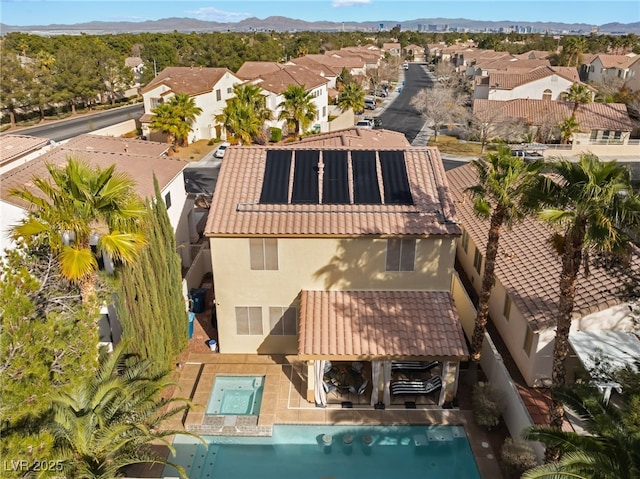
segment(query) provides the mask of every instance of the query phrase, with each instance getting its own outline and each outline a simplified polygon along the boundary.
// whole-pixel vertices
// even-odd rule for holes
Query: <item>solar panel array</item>
[[[345,150],[267,150],[265,170],[259,203],[264,204],[369,204],[414,205],[410,188],[403,151]],[[378,182],[381,176],[383,185]]]

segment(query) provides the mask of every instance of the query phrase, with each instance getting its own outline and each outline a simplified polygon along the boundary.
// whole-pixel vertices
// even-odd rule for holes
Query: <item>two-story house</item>
[[[605,83],[608,81],[617,81],[623,82],[630,78],[630,66],[636,62],[640,57],[635,54],[631,53],[626,55],[622,55],[600,54],[596,56],[586,65],[587,81],[597,83]]]
[[[575,83],[580,83],[577,68],[542,66],[528,71],[516,73],[508,71],[496,71],[488,73],[488,75],[475,77],[472,99],[484,99],[502,101],[517,99],[563,100],[569,87]]]
[[[178,93],[187,94],[194,99],[195,105],[203,110],[193,123],[189,141],[193,142],[202,139],[221,138],[223,133],[222,125],[215,120],[216,115],[220,114],[226,105],[226,100],[233,96],[233,86],[242,82],[238,77],[226,68],[178,67],[168,67],[161,72],[140,91],[143,99],[145,113],[140,119],[143,136],[152,139],[162,141],[164,136],[159,132],[152,132],[150,125],[154,109],[159,105],[168,101]]]
[[[455,244],[460,232],[439,153],[435,148],[402,146],[374,149],[369,146],[336,146],[328,137],[326,143],[295,144],[279,147],[231,147],[225,155],[204,234],[210,241],[220,353],[295,354],[307,370],[307,399],[322,404],[321,377],[325,362],[365,362],[370,365],[371,404],[389,404],[391,360],[435,360],[442,363],[443,392],[438,402],[455,395],[459,363],[469,355],[451,292],[454,269]]]

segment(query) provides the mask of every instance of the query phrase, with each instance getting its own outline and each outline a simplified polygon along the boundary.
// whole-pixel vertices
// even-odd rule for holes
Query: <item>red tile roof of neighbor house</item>
[[[618,55],[600,54],[596,56],[598,57],[604,68],[618,68],[623,70],[627,68],[639,58],[637,55]]]
[[[310,54],[305,56],[319,63],[334,68],[340,69],[344,67],[349,69],[352,68],[364,68],[366,63],[362,57],[358,56],[353,56],[347,55],[339,57],[321,54]]]
[[[298,85],[303,86],[308,90],[327,84],[329,80],[303,66],[291,65],[283,65],[282,69],[260,74],[252,81],[266,91],[281,95],[290,85]]]
[[[192,96],[201,94],[211,92],[216,84],[221,80],[226,73],[234,74],[226,68],[185,67],[168,67],[163,70],[152,80],[147,85],[141,89],[141,93],[145,93],[155,88],[159,85],[163,84],[170,88],[174,93],[184,93]]]
[[[247,61],[237,70],[236,74],[239,78],[247,80],[252,80],[262,75],[283,69],[285,65],[277,62],[257,61]]]
[[[576,68],[543,66],[519,72],[507,71],[499,71],[491,72],[486,76],[476,78],[476,84],[488,84],[491,88],[495,88],[501,90],[510,90],[517,87],[555,75],[575,83],[580,83],[578,72]]]
[[[290,59],[288,63],[300,66],[306,67],[310,70],[326,77],[337,76],[341,73],[341,67],[337,66],[328,65],[317,61],[306,56],[298,58]]]
[[[339,356],[343,359],[393,358],[398,359],[438,358],[442,360],[453,359],[467,359],[468,353],[464,336],[451,294],[447,291],[303,291],[301,292],[300,315],[300,330],[298,336],[298,354],[307,357]]]
[[[530,99],[517,99],[505,101],[477,99],[473,101],[473,114],[486,121],[524,121],[527,125],[558,124],[572,115],[574,103],[570,102]],[[576,116],[580,131],[602,130],[623,131],[632,131],[633,123],[628,114],[626,105],[621,103],[588,103],[579,105]]]
[[[548,241],[553,232],[550,227],[534,218],[527,218],[523,222],[514,224],[512,229],[503,227],[501,231],[498,255],[496,259],[496,278],[505,287],[518,309],[528,321],[534,331],[554,327],[558,312],[559,290],[559,282],[561,267],[560,259]],[[478,183],[477,174],[472,164],[466,164],[447,172],[455,205],[461,224],[472,240],[484,256],[486,249],[488,229],[488,220],[480,219],[474,212],[473,201],[463,190]],[[579,273],[575,300],[574,315],[580,316],[607,308],[622,302],[619,296],[620,281],[601,268],[591,265],[589,277]],[[636,258],[635,267],[640,267],[640,261]]]
[[[166,151],[167,145],[156,142],[90,135],[83,135],[59,146],[49,152],[14,169],[0,176],[0,197],[7,202],[25,208],[27,204],[9,194],[10,189],[24,187],[33,187],[33,178],[37,177],[44,178],[48,177],[47,162],[63,167],[70,156],[85,161],[91,165],[105,168],[115,164],[116,171],[128,174],[136,183],[136,193],[143,198],[151,198],[155,195],[153,180],[154,173],[161,189],[165,187],[180,173],[188,163],[179,159],[162,156],[160,152]]]
[[[266,164],[267,151],[278,150],[318,150],[318,148],[294,143],[285,146],[273,147],[251,146],[229,148],[222,164],[205,231],[206,235],[211,237],[232,236],[325,236],[348,237],[364,235],[456,235],[460,233],[438,149],[426,147],[398,147],[380,148],[376,150],[403,151],[413,205],[366,204],[260,204],[260,200]],[[359,147],[323,147],[320,151],[331,150],[353,151],[358,150],[371,151],[371,146],[363,148]],[[354,188],[353,179],[348,178],[350,192]],[[296,162],[291,162],[293,172]]]
[[[0,137],[0,165],[8,163],[20,157],[44,147],[51,141],[46,138],[42,138],[24,135],[8,134]]]
[[[316,147],[321,148],[331,146],[365,147],[376,148],[380,146],[386,148],[398,147],[403,148],[410,146],[410,144],[403,133],[396,132],[388,130],[376,130],[352,127],[347,129],[313,135],[304,138],[297,143],[302,144],[308,147]]]

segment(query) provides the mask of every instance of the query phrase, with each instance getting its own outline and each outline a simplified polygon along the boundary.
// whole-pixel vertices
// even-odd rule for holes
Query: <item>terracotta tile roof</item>
[[[329,65],[310,58],[308,56],[292,59],[287,63],[306,67],[310,70],[324,76],[338,76],[341,72],[341,67],[333,65]]]
[[[50,140],[46,138],[42,138],[24,135],[8,134],[0,137],[0,165],[10,162],[20,157],[44,147],[48,144]]]
[[[261,74],[253,81],[258,85],[265,90],[276,94],[280,94],[286,90],[289,85],[304,85],[307,90],[315,88],[330,82],[325,78],[303,66],[291,65],[283,65],[283,69]]]
[[[147,85],[141,89],[141,94],[149,91],[161,84],[165,84],[175,93],[184,93],[192,96],[201,94],[212,91],[214,87],[226,73],[234,74],[226,68],[183,67],[168,67],[163,70],[152,80]]]
[[[626,69],[633,63],[638,60],[638,56],[634,55],[633,56],[625,55],[617,55],[601,54],[597,56],[602,64],[604,68],[617,68],[622,70]]]
[[[347,55],[339,57],[329,55],[317,54],[309,54],[311,55],[306,55],[306,57],[319,63],[335,69],[336,68],[340,69],[344,67],[349,68],[365,68],[365,62],[363,57]]]
[[[517,99],[505,101],[478,99],[473,101],[473,112],[481,118],[485,117],[491,121],[495,121],[500,118],[504,119],[521,120],[530,125],[539,125],[545,123],[553,123],[558,124],[565,119],[571,117],[574,103],[557,101],[530,99]],[[601,130],[624,131],[632,131],[633,125],[627,111],[626,105],[621,103],[587,103],[580,106],[576,114],[576,119],[581,131]]]
[[[546,59],[553,54],[553,52],[545,51],[530,50],[530,51],[520,54],[513,55],[516,57],[520,59]]]
[[[323,235],[342,236],[365,235],[456,235],[460,233],[439,152],[436,148],[423,147],[389,148],[379,148],[375,151],[388,150],[403,152],[414,205],[352,204],[259,204],[268,150],[317,150],[302,144],[268,148],[259,146],[231,147],[227,151],[219,176],[205,230],[206,236],[267,235]],[[371,147],[365,148],[326,147],[321,150],[371,150]],[[353,181],[348,179],[349,189],[353,191]]]
[[[511,230],[504,227],[501,231],[499,251],[496,261],[496,277],[508,291],[513,301],[528,321],[534,331],[554,327],[558,312],[560,261],[558,256],[548,243],[552,231],[549,226],[533,218],[529,218],[521,223],[514,224]],[[446,172],[461,224],[470,237],[483,254],[486,250],[486,245],[488,230],[488,220],[479,219],[474,213],[473,203],[463,189],[477,184],[477,176],[471,163]],[[578,316],[601,310],[622,302],[616,294],[621,285],[617,279],[609,275],[601,268],[591,265],[590,276],[579,275],[574,314]]]
[[[524,72],[530,71],[536,68],[550,65],[549,61],[545,59],[528,59],[524,60],[515,58],[511,56],[505,56],[493,59],[483,59],[477,62],[476,67],[489,71],[508,71],[516,69],[516,70]]]
[[[284,67],[284,65],[276,62],[258,61],[247,61],[239,68],[236,74],[239,78],[247,80],[252,80],[262,75],[280,70]]]
[[[400,50],[401,48],[401,44],[399,43],[383,43],[382,48],[384,51],[393,49]]]
[[[367,147],[373,147],[382,146],[386,148],[394,147],[398,147],[402,148],[410,146],[410,144],[403,133],[381,129],[373,130],[365,128],[359,128],[354,127],[342,130],[309,136],[304,138],[295,144],[303,144],[308,147],[315,147],[322,148],[332,146]]]
[[[161,189],[167,186],[182,170],[188,163],[179,159],[160,156],[155,153],[165,144],[153,142],[118,138],[100,137],[93,135],[81,135],[68,143],[59,146],[45,154],[0,176],[0,197],[9,203],[22,207],[26,207],[25,203],[9,195],[9,190],[24,186],[33,186],[32,181],[34,177],[48,177],[46,163],[51,163],[62,166],[66,163],[69,157],[79,158],[93,165],[103,168],[116,164],[116,171],[126,173],[136,181],[136,192],[143,198],[151,198],[154,194],[153,177],[154,173]],[[124,152],[124,144],[130,144],[129,153]],[[143,145],[147,145],[149,150],[143,151]],[[131,153],[132,149],[138,153]]]
[[[488,75],[488,84],[493,88],[494,87],[500,90],[511,90],[517,87],[555,75],[562,77],[571,82],[579,83],[580,79],[576,68],[543,66],[532,69],[528,69],[517,73],[512,70],[490,72]],[[487,77],[478,77],[479,79],[486,79]],[[485,80],[481,84],[487,84]],[[477,78],[476,83],[479,83]]]
[[[301,294],[298,354],[306,357],[349,356],[356,358],[389,358],[406,359],[429,358],[464,360],[469,356],[458,315],[449,292],[431,291],[307,291],[303,290]]]

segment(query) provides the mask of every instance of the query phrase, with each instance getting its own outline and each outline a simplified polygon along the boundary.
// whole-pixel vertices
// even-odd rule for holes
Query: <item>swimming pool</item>
[[[206,411],[206,415],[258,415],[260,409],[264,384],[264,376],[217,376],[214,382]]]
[[[300,426],[278,425],[273,427],[273,437],[251,437],[205,436],[208,448],[186,436],[179,436],[173,441],[178,453],[176,458],[168,458],[184,467],[190,479],[222,478],[227,479],[384,479],[395,477],[453,479],[480,479],[478,471],[463,426]],[[167,466],[164,477],[178,476],[171,467]]]

